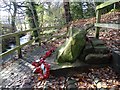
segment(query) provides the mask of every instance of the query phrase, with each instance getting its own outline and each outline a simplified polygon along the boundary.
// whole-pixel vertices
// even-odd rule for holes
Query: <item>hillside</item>
[[[120,43],[120,30],[117,30],[109,28],[110,29],[105,28],[101,28],[100,31],[100,35],[99,39],[102,39],[109,48],[120,50],[120,45],[119,47]],[[120,12],[114,11],[116,12],[110,12],[101,16],[101,22],[106,23],[115,23],[119,24],[120,22],[120,17],[119,19],[120,15]],[[81,30],[81,28],[83,29],[87,27],[87,26],[96,22],[96,18],[94,16],[93,18],[83,19],[81,19],[70,22],[71,24],[80,28]],[[59,46],[63,43],[65,39],[60,39],[60,38],[54,41],[52,46],[57,46],[57,47]],[[66,32],[67,32],[67,31],[66,27],[64,27],[60,30],[59,31],[59,32],[54,33],[54,35],[58,35],[62,34],[61,35]],[[95,34],[95,27],[93,27],[88,34],[88,36],[94,36]]]

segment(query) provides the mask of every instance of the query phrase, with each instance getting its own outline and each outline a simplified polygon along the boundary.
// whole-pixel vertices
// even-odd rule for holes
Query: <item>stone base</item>
[[[91,64],[106,64],[110,62],[110,59],[112,57],[108,54],[90,54],[85,57],[85,62]]]

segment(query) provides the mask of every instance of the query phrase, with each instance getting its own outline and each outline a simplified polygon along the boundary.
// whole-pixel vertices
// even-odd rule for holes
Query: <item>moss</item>
[[[85,45],[85,37],[86,31],[80,30],[77,28],[72,28],[74,27],[70,28],[69,35],[70,36],[68,40],[66,40],[66,41],[62,47],[58,50],[57,59],[57,60],[59,63],[70,62],[75,62],[75,61],[80,54],[80,53],[84,47]]]

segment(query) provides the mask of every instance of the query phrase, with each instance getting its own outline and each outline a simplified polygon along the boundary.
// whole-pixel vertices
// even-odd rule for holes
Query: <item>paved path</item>
[[[10,62],[9,65],[6,65],[8,66],[4,68],[0,67],[1,68],[0,71],[1,69],[0,74],[0,87],[4,87],[8,88],[13,87],[24,87],[25,82],[26,83],[29,85],[25,86],[25,87],[30,86],[28,87],[32,87],[33,82],[32,81],[31,79],[33,78],[31,77],[33,73],[32,72],[33,66],[31,65],[32,61],[39,59],[42,55],[44,55],[47,50],[45,49],[47,48],[33,46],[31,50],[31,48],[29,49],[27,50],[29,51],[24,51],[24,58],[15,60],[12,58],[10,58],[12,62],[13,61],[11,64]],[[49,58],[47,58],[47,62],[51,64],[54,62],[54,59],[52,59],[56,56],[54,55],[53,55]],[[6,58],[10,61],[9,59],[9,57]],[[27,82],[26,81],[27,78]]]
[[[32,68],[33,68],[31,64],[32,60],[33,62],[34,60],[39,58],[41,54],[42,55],[44,53],[43,49],[40,47],[32,47],[35,48],[28,51],[27,50],[25,55],[24,53],[24,58],[22,59],[17,59],[17,60],[13,58],[10,58],[12,60],[9,60],[9,58],[8,56],[7,58],[9,61],[14,61],[11,63],[8,64],[10,65],[6,65],[8,66],[4,68],[0,67],[1,68],[0,71],[1,69],[0,74],[0,87],[4,87],[8,88],[13,87],[24,87],[25,82],[26,84],[26,80],[27,78],[27,83],[29,83],[28,85],[29,87],[32,86],[31,80],[32,78],[31,79],[32,73]]]
[[[26,78],[28,80],[30,77],[32,73],[31,74],[32,71],[30,67],[30,64],[27,62],[21,59],[17,59],[19,60],[15,61],[5,68],[1,70],[0,75],[0,87],[8,88],[15,87],[23,87],[23,83],[25,83]],[[30,84],[30,81],[29,82]]]

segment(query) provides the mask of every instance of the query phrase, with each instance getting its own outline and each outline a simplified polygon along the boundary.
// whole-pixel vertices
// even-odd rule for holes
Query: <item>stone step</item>
[[[104,45],[105,43],[104,44],[103,40],[98,39],[94,38],[92,39],[91,39],[94,46]]]
[[[91,52],[92,51],[92,52],[94,51],[96,53],[96,52],[99,52],[99,53],[105,53],[106,54],[109,52],[108,48],[105,45],[103,41],[95,38],[93,38],[91,40],[92,41],[92,44],[89,42],[86,43],[85,49],[84,52]],[[93,45],[92,44],[93,44]]]
[[[80,55],[79,59],[82,61],[84,61],[86,56],[89,54],[109,54],[110,52],[110,50],[105,46],[104,45],[96,46],[93,48],[91,45],[87,45],[83,51],[84,52]]]
[[[89,64],[105,64],[110,63],[111,59],[111,55],[109,54],[88,54],[85,58],[85,62]]]
[[[105,46],[103,45],[99,46],[95,46],[94,48],[96,54],[97,53],[107,54],[111,51]]]
[[[104,45],[101,45],[92,47],[92,45],[86,45],[85,50],[84,48],[84,53],[99,53],[108,54],[110,52],[108,48]]]

